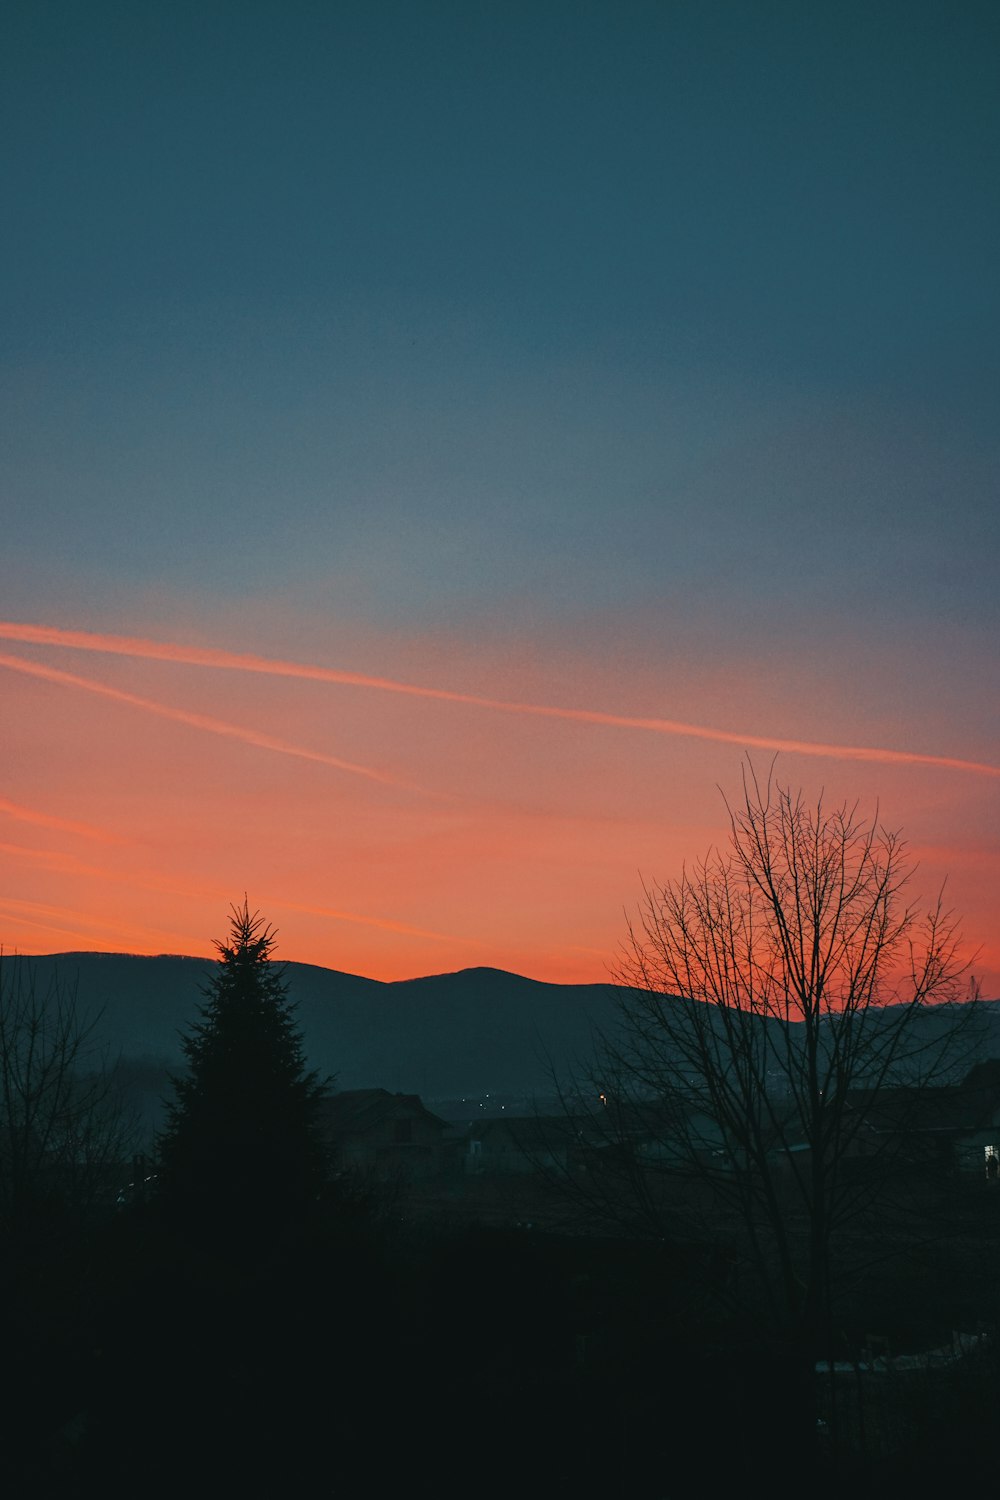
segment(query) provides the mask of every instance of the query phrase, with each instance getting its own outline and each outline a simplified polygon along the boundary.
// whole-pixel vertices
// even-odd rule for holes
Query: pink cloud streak
[[[654,717],[627,716],[600,711],[512,701],[401,682],[365,674],[220,650],[13,622],[0,622],[0,639],[183,664],[353,686],[476,707],[494,711],[603,725],[825,758],[932,767],[1000,779],[1000,766],[953,757],[876,747],[841,745],[743,733]],[[247,739],[251,733],[171,709],[59,673],[53,679],[85,686],[177,719]],[[310,759],[325,760],[374,779],[391,780],[379,773],[287,746],[262,736],[249,741]],[[18,664],[19,670],[33,670],[18,659],[0,656],[0,665]],[[48,675],[47,669],[37,668],[37,675]]]
[[[128,872],[121,873],[86,864],[75,855],[58,851],[40,851],[0,841],[0,853],[31,862],[48,871],[143,888],[151,891],[215,901],[225,901],[225,893],[220,890],[206,887],[196,889],[188,883]],[[399,934],[448,943],[475,943],[475,939],[457,937],[388,918],[365,915],[328,907],[298,903],[265,895],[261,899],[261,905],[326,917],[336,921],[393,932]]]
[[[94,941],[94,931],[108,933],[119,940],[123,931],[127,931],[131,943],[138,939],[145,946],[170,940],[185,947],[190,946],[191,938],[130,924],[124,928],[121,924],[98,918],[78,910],[40,902],[0,896],[0,912],[5,918],[11,917],[21,924],[61,933],[85,942]],[[75,924],[68,927],[67,922]]]
[[[0,814],[34,825],[76,835],[107,844],[122,844],[127,841],[107,831],[82,822],[62,818],[25,807],[0,796]]]
[[[0,654],[0,666],[62,685],[74,687],[118,701],[170,720],[219,735],[231,737],[256,747],[322,764],[387,785],[418,789],[384,772],[320,752],[303,748],[253,730],[230,724],[212,717],[183,710],[118,689],[96,681],[5,654]]]

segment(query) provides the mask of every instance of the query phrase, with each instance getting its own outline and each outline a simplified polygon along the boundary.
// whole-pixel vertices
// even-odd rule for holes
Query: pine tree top
[[[174,1079],[175,1101],[168,1107],[168,1124],[159,1146],[165,1186],[201,1197],[217,1194],[225,1182],[239,1195],[282,1196],[297,1180],[307,1195],[325,1178],[325,1162],[315,1110],[327,1084],[307,1070],[301,1035],[295,1023],[284,967],[273,962],[275,931],[245,902],[231,908],[229,940],[216,942],[217,969],[203,989],[205,1004],[182,1045],[188,1065],[187,1075]]]

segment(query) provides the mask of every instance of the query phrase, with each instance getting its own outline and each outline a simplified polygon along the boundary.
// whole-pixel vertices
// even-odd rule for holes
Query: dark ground
[[[259,1213],[215,1232],[169,1222],[149,1203],[102,1214],[81,1229],[55,1215],[5,1247],[2,1430],[6,1491],[13,1496],[174,1494],[192,1486],[268,1494],[342,1493],[346,1486],[474,1494],[671,1496],[727,1485],[765,1484],[771,1492],[882,1494],[886,1487],[975,1480],[993,1469],[994,1418],[1000,1386],[993,1343],[984,1345],[976,1361],[920,1378],[868,1383],[861,1426],[841,1400],[840,1429],[811,1427],[812,1371],[751,1328],[710,1310],[698,1249],[504,1224],[499,1189],[446,1218],[433,1212],[435,1194],[426,1186],[383,1207],[333,1200],[307,1224],[276,1226]],[[854,1305],[858,1328],[876,1327],[897,1353],[996,1311],[992,1282],[1000,1193],[952,1188],[954,1234],[918,1255],[915,1246]]]

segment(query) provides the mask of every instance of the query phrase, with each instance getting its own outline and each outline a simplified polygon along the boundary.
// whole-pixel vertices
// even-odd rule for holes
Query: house
[[[944,1170],[995,1178],[1000,1170],[1000,1062],[993,1061],[976,1066],[960,1084],[932,1087],[885,1088],[871,1091],[855,1090],[849,1095],[848,1104],[859,1120],[853,1155],[876,1155],[888,1149],[897,1160],[911,1166],[935,1166]]]
[[[466,1173],[474,1175],[505,1175],[544,1172],[564,1172],[579,1164],[580,1156],[589,1138],[587,1131],[588,1121],[567,1116],[533,1117],[497,1117],[473,1122],[468,1129],[464,1162]]]
[[[707,1115],[658,1100],[617,1102],[601,1095],[604,1107],[580,1113],[525,1117],[507,1116],[475,1121],[468,1127],[464,1157],[467,1175],[554,1174],[629,1174],[645,1168],[658,1172],[684,1173],[704,1167],[725,1168],[727,1164],[723,1132]]]
[[[582,1163],[588,1171],[612,1170],[621,1171],[647,1170],[652,1173],[682,1177],[730,1169],[731,1165],[725,1133],[718,1122],[692,1102],[676,1096],[620,1101],[602,1096],[606,1108],[590,1116],[587,1149]]]
[[[335,1093],[324,1100],[320,1112],[321,1126],[341,1169],[355,1170],[379,1177],[427,1178],[439,1175],[442,1170],[446,1122],[427,1109],[418,1096],[374,1088]]]
[[[1000,1060],[977,1065],[959,1084],[889,1086],[851,1089],[845,1097],[839,1132],[838,1157],[847,1171],[884,1170],[888,1162],[897,1170],[946,1172],[1000,1178]],[[773,1158],[783,1160],[789,1167],[807,1157],[810,1148],[792,1109],[788,1109],[781,1125],[781,1138],[774,1147]]]

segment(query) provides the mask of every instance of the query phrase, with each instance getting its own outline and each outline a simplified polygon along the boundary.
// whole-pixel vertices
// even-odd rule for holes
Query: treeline
[[[664,1297],[657,1254],[619,1265],[606,1245],[577,1245],[515,1231],[436,1231],[401,1221],[392,1202],[338,1172],[318,1129],[317,1108],[329,1084],[308,1071],[269,929],[244,905],[234,915],[202,1008],[183,1043],[187,1067],[176,1079],[156,1157],[135,1177],[127,1132],[86,1021],[62,992],[35,993],[29,965],[9,961],[4,974],[4,1137],[0,1161],[4,1376],[0,1415],[0,1452],[8,1494],[173,1492],[190,1485],[286,1494],[368,1487],[461,1485],[482,1494],[513,1486],[529,1493],[557,1493],[602,1479],[608,1486],[677,1464],[676,1444],[711,1408],[710,1392],[693,1401],[692,1342],[681,1297]],[[674,1407],[685,1390],[684,1411],[665,1421],[662,1408],[668,1385]],[[673,1322],[650,1314],[674,1300]]]
[[[829,1435],[809,1425],[815,1395],[803,1386],[801,1361],[726,1307],[727,1264],[704,1246],[473,1227],[446,1229],[404,1217],[397,1200],[341,1172],[319,1129],[319,1107],[331,1083],[309,1072],[269,927],[245,903],[235,910],[199,1015],[193,1018],[156,1154],[138,1179],[132,1175],[128,1127],[71,997],[33,992],[29,966],[5,962],[0,1038],[4,1117],[0,1139],[0,1255],[4,1388],[0,1397],[0,1476],[9,1495],[176,1493],[186,1488],[283,1495],[393,1489],[549,1496],[602,1489],[629,1496],[664,1496],[733,1482],[824,1486],[890,1479],[916,1451],[864,1463],[830,1453]],[[980,1416],[998,1390],[988,1369],[962,1411],[950,1413],[947,1439],[927,1421],[922,1460],[972,1464],[978,1453]]]

